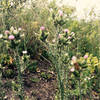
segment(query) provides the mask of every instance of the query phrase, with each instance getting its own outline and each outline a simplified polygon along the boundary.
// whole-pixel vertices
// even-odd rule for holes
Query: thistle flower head
[[[42,25],[40,28],[41,31],[44,31],[45,29],[44,25],[43,27]]]
[[[72,72],[76,71],[75,70],[75,68],[73,67],[69,70]]]
[[[61,34],[59,34],[58,36],[59,40],[61,38]]]
[[[68,39],[71,39],[73,37],[69,36]]]
[[[77,57],[75,56],[72,57],[72,62],[73,64],[77,62]]]
[[[65,33],[69,33],[69,30],[67,29],[64,30]]]
[[[22,51],[23,54],[27,54],[27,51]]]
[[[63,16],[63,11],[61,10],[58,11],[59,15],[59,16]]]
[[[88,55],[84,55],[84,59],[87,59],[88,57]]]
[[[10,39],[8,40],[14,40],[15,39],[14,35],[10,35],[8,38]]]
[[[10,33],[7,29],[5,32],[5,34],[9,34]]]

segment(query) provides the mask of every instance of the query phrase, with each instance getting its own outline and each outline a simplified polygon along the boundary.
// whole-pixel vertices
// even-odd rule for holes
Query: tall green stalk
[[[64,100],[64,84],[62,78],[62,73],[61,72],[62,68],[60,67],[64,66],[62,64],[61,56],[61,52],[60,51],[62,50],[58,49],[58,37],[57,39],[59,31],[58,33],[57,31],[57,37],[56,38],[57,40],[55,45],[53,49],[55,51],[51,51],[53,50],[49,47],[51,53],[54,54],[53,64],[54,64],[56,69],[57,75],[58,87],[59,85],[58,89],[59,87],[60,99],[60,100]]]
[[[0,68],[0,100],[4,100],[5,94],[5,90],[4,92],[2,85],[3,87],[2,78],[2,72]]]
[[[57,63],[56,64],[56,68],[58,79],[59,85],[59,89],[61,97],[61,100],[64,100],[64,85],[62,79],[61,81],[61,76],[60,69],[61,65]],[[58,62],[60,61],[59,59]]]
[[[23,85],[22,76],[21,69],[20,56],[19,56],[17,51],[16,60],[17,67],[18,73],[18,83],[20,87],[19,88],[19,93],[18,93],[20,100],[24,100],[24,96]]]

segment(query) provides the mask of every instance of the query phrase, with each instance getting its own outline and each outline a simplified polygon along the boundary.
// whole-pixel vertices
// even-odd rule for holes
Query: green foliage
[[[70,67],[69,66],[71,73],[69,79],[69,83],[68,81],[70,89],[69,90],[70,94],[79,96],[80,94],[80,90],[81,88],[81,93],[82,95],[86,95],[87,93],[93,89],[94,85],[93,86],[94,80],[96,77],[97,72],[96,74],[95,72],[98,67],[98,71],[99,69],[99,61],[97,57],[93,57],[93,55],[86,54],[84,57],[79,57],[76,62],[73,62],[73,59],[71,63],[72,63]],[[74,68],[73,72],[71,69],[71,68]],[[68,94],[68,91],[67,92]]]
[[[90,94],[92,90],[96,90],[98,93],[100,88],[98,82],[100,75],[100,46],[99,31],[98,27],[99,23],[99,19],[87,21],[86,20],[82,20],[78,21],[76,17],[75,15],[74,17],[75,8],[67,6],[64,6],[60,7],[56,5],[56,0],[51,1],[53,2],[48,3],[48,1],[44,0],[33,0],[29,6],[25,6],[29,2],[25,2],[28,0],[11,0],[13,1],[8,0],[4,0],[0,2],[0,57],[0,70],[3,76],[3,77],[7,77],[9,78],[13,77],[17,74],[17,82],[19,83],[13,82],[12,81],[12,85],[13,91],[16,91],[19,96],[20,100],[24,100],[23,83],[23,82],[22,78],[25,71],[33,72],[37,72],[38,64],[38,60],[44,60],[41,58],[45,58],[48,61],[50,61],[56,70],[58,86],[57,97],[54,98],[61,100],[62,100],[75,98],[80,99],[85,95]],[[44,72],[40,72],[40,76],[45,79],[49,79],[53,76],[51,74]],[[29,79],[33,82],[37,82],[41,81],[36,78],[31,78]],[[0,99],[4,97],[4,92],[0,93]],[[85,58],[84,55],[89,57]],[[94,12],[90,12],[90,16],[92,13]],[[73,61],[73,57],[74,55],[74,59]],[[75,57],[76,54],[76,59]],[[0,87],[1,89],[1,84]]]
[[[41,77],[45,79],[49,79],[48,80],[53,76],[51,74],[43,72],[41,72]]]
[[[38,66],[38,62],[36,61],[32,61],[32,63],[28,65],[27,69],[31,72],[36,72],[36,70]]]
[[[30,78],[31,81],[35,83],[39,82],[41,80],[38,78]]]

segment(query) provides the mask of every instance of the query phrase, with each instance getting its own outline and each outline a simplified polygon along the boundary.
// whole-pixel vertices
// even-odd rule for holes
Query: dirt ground
[[[54,100],[57,89],[57,83],[55,74],[51,71],[52,72],[48,71],[48,64],[44,62],[45,63],[41,63],[40,61],[39,66],[40,67],[38,72],[34,73],[30,73],[26,72],[23,76],[23,82],[24,90],[24,94],[27,98],[28,97],[29,100]],[[5,100],[12,100],[13,97],[15,99],[13,100],[18,100],[20,99],[16,96],[13,95],[15,95],[10,86],[9,86],[12,80],[16,81],[17,78],[13,78],[15,79],[4,79],[3,78],[4,88],[6,92]],[[48,80],[48,78],[46,79],[42,77],[41,78],[41,74],[39,74],[43,72],[44,74],[44,72],[48,74],[48,72],[50,76],[51,74],[51,76]],[[30,80],[30,79],[34,79],[35,80]]]

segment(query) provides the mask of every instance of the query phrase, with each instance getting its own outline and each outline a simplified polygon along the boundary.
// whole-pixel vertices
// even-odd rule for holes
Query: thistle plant
[[[5,96],[5,90],[4,92],[3,87],[2,76],[2,70],[1,72],[2,68],[1,67],[2,67],[0,63],[0,90],[1,90],[0,93],[0,100],[4,100]]]
[[[64,29],[63,26],[65,22],[64,23],[63,15],[63,11],[59,10],[61,11],[58,11],[58,14],[54,15],[53,15],[52,19],[53,17],[54,27],[55,25],[56,34],[53,40],[52,39],[52,43],[51,43],[47,41],[48,49],[49,47],[49,52],[51,56],[52,62],[56,69],[57,74],[58,86],[59,90],[59,94],[60,94],[58,99],[60,100],[64,100],[68,98],[68,93],[67,95],[66,91],[68,87],[68,74],[69,68],[68,70],[69,62],[70,60],[68,50],[69,52],[69,46],[75,39],[75,34],[74,32],[70,32],[68,29]]]
[[[6,50],[8,50],[7,54],[8,53],[12,53],[10,54],[13,55],[13,63],[14,61],[17,69],[18,76],[17,77],[18,81],[17,79],[18,85],[18,89],[17,93],[20,99],[20,100],[24,100],[24,96],[23,83],[22,75],[24,71],[29,63],[29,60],[26,60],[30,58],[29,57],[27,54],[27,51],[22,51],[25,50],[26,50],[26,45],[24,41],[25,41],[24,33],[23,33],[21,28],[17,28],[19,29],[12,27],[11,26],[10,30],[7,30],[5,31],[3,36],[2,39],[6,44]],[[20,47],[24,46],[23,47],[23,48]],[[11,60],[10,62],[12,63]]]
[[[56,34],[52,41],[53,42],[50,42],[46,41],[49,49],[49,55],[51,56],[52,62],[56,69],[58,82],[59,90],[59,94],[60,94],[58,99],[61,100],[63,100],[75,98],[81,100],[83,99],[83,95],[85,95],[90,92],[91,92],[93,84],[94,83],[92,83],[95,77],[94,72],[95,74],[96,67],[97,65],[99,69],[99,62],[97,58],[87,54],[83,57],[82,58],[80,54],[79,56],[77,52],[75,57],[74,55],[71,59],[69,48],[74,42],[77,38],[75,38],[76,36],[77,35],[73,32],[69,31],[69,30],[64,28],[65,19],[64,19],[63,15],[65,14],[61,10],[57,12],[59,13],[52,16],[56,32],[55,30],[55,32]],[[91,94],[89,94],[90,96],[91,99]],[[83,61],[80,61],[81,60]]]
[[[17,67],[18,73],[18,86],[19,84],[18,91],[18,95],[20,99],[20,100],[24,100],[24,96],[23,83],[22,75],[21,70],[21,66],[20,57],[17,51],[16,55],[17,54],[15,57]]]

